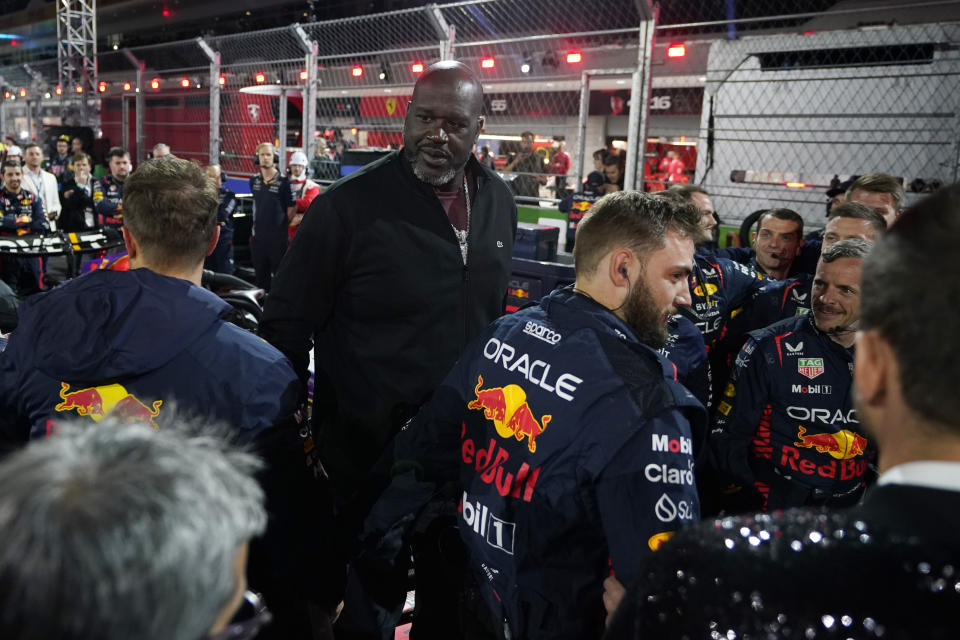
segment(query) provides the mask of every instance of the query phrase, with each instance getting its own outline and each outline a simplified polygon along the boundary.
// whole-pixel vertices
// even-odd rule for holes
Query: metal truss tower
[[[98,76],[97,69],[97,47],[96,0],[57,0],[57,20],[59,83],[64,99],[68,96],[80,99],[82,120],[89,125],[87,103],[88,99],[97,95]]]

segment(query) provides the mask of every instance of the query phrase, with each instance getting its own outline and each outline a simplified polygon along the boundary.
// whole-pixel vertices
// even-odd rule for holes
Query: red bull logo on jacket
[[[821,453],[827,453],[835,459],[842,460],[853,458],[864,453],[867,445],[867,440],[860,435],[846,429],[842,429],[834,433],[807,434],[805,427],[799,425],[798,440],[793,445],[806,448],[814,448]]]
[[[486,419],[493,422],[499,436],[505,438],[514,438],[521,442],[526,436],[528,449],[533,454],[536,450],[536,438],[544,431],[553,416],[544,414],[538,421],[526,401],[526,392],[518,385],[512,384],[502,387],[482,389],[483,377],[478,375],[478,383],[475,388],[475,399],[466,405],[469,409],[482,410]]]
[[[62,412],[74,410],[79,415],[89,417],[97,422],[108,416],[124,422],[140,421],[151,425],[155,430],[160,426],[153,420],[159,415],[163,400],[158,400],[149,405],[145,404],[134,395],[129,393],[122,385],[115,384],[72,390],[67,382],[62,382],[60,394],[61,402],[55,406],[55,411]]]

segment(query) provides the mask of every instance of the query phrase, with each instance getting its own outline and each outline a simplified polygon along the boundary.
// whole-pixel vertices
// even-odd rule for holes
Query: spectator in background
[[[56,156],[49,161],[48,169],[56,178],[58,182],[62,182],[65,173],[69,172],[71,161],[69,152],[70,138],[68,135],[60,135],[56,141]]]
[[[131,170],[131,165],[129,153],[120,147],[112,147],[108,153],[110,174],[98,180],[95,184],[93,196],[94,207],[98,217],[97,224],[104,227],[119,228],[123,226],[123,190],[124,184]]]
[[[288,229],[288,237],[291,242],[299,227],[304,215],[315,197],[320,194],[320,186],[307,176],[307,159],[304,153],[297,151],[291,157],[289,162],[290,172],[290,181],[296,203],[296,212],[290,222]]]
[[[35,443],[0,464],[0,539],[0,591],[5,595],[0,615],[0,637],[24,639],[58,638],[62,640],[191,640],[239,636],[222,635],[245,599],[255,597],[245,592],[249,541],[263,532],[266,522],[263,492],[253,477],[260,464],[254,456],[233,449],[215,436],[189,436],[174,429],[156,430],[144,423],[124,424],[109,420],[99,423],[64,423],[55,437]],[[261,609],[253,618],[233,623],[253,631],[269,619]]]
[[[205,268],[216,272],[230,274],[234,274],[234,261],[233,238],[234,230],[233,215],[237,207],[237,200],[233,191],[225,188],[220,165],[211,165],[205,168],[207,176],[214,181],[218,188],[219,205],[217,215],[217,222],[220,232],[216,247],[210,255],[205,259]]]
[[[169,146],[164,143],[157,143],[152,150],[152,158],[158,158],[166,156],[171,155],[171,151]]]
[[[567,185],[567,175],[570,169],[571,160],[569,155],[565,150],[565,138],[562,136],[556,136],[554,146],[550,161],[550,172],[556,176],[555,181],[555,197],[562,200],[569,192]]]
[[[888,229],[901,214],[905,203],[905,192],[900,180],[890,175],[882,173],[871,173],[858,177],[849,188],[846,194],[846,202],[858,202],[872,208],[885,218]]]
[[[78,137],[74,137],[71,141],[71,150],[70,148],[71,155],[75,155],[84,152],[84,144],[82,138]]]
[[[61,195],[62,212],[60,218],[60,229],[67,232],[80,231],[96,227],[96,218],[93,200],[94,181],[91,174],[91,160],[87,154],[82,153],[72,156],[71,163],[73,170],[65,174]]]
[[[621,154],[618,155],[610,154],[603,159],[603,170],[605,175],[606,181],[601,187],[602,193],[612,193],[618,191],[622,191],[624,187],[625,171],[625,157]]]
[[[584,183],[584,191],[601,193],[601,187],[606,181],[606,176],[604,172],[604,161],[608,154],[607,149],[597,149],[592,155],[595,170],[589,173]]]
[[[685,172],[686,166],[680,158],[678,152],[674,150],[669,150],[666,155],[663,162],[661,162],[661,170],[665,175],[664,179],[670,183],[686,183],[688,178]]]
[[[60,213],[61,209],[56,176],[42,169],[44,155],[40,144],[30,143],[24,147],[23,187],[35,195],[36,200],[40,203],[51,229],[56,229],[56,221]]]
[[[250,245],[255,273],[256,285],[266,290],[270,289],[273,277],[279,266],[288,245],[288,227],[296,213],[296,203],[290,181],[286,176],[281,175],[277,165],[278,158],[275,147],[269,141],[258,144],[255,150],[259,171],[250,178],[249,184],[253,199],[253,227]]]
[[[540,174],[544,170],[541,158],[534,150],[535,135],[530,131],[526,131],[521,134],[521,149],[515,153],[514,157],[504,168],[504,172],[514,171],[518,173],[512,182],[516,195],[534,198],[539,196],[539,185],[546,180],[542,176],[530,174]]]
[[[7,146],[6,150],[6,154],[4,159],[4,163],[13,163],[22,166],[23,162],[23,151],[19,146],[12,144]]]
[[[495,169],[494,157],[491,150],[489,146],[485,145],[481,147],[481,151],[478,156],[478,160],[480,164],[492,170],[496,170]]]

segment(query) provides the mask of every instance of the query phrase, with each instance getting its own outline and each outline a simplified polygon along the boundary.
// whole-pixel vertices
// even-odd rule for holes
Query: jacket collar
[[[625,342],[634,345],[642,345],[627,324],[610,310],[586,295],[575,291],[572,284],[552,292],[541,300],[541,305],[548,316],[555,318],[562,324],[567,324],[567,321],[581,325],[588,324],[593,328],[616,336]]]
[[[854,346],[847,348],[832,340],[830,336],[817,327],[812,309],[805,317],[805,321],[801,324],[801,328],[816,336],[822,341],[828,344],[829,347],[842,354],[848,359],[852,359],[854,352]]]

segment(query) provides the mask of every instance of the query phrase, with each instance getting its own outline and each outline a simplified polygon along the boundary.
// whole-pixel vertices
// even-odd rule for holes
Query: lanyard
[[[39,185],[35,176],[28,168],[25,172],[25,175],[29,177],[35,189],[35,193],[37,200],[41,205],[41,208],[45,210],[42,191],[43,189],[42,173]]]

